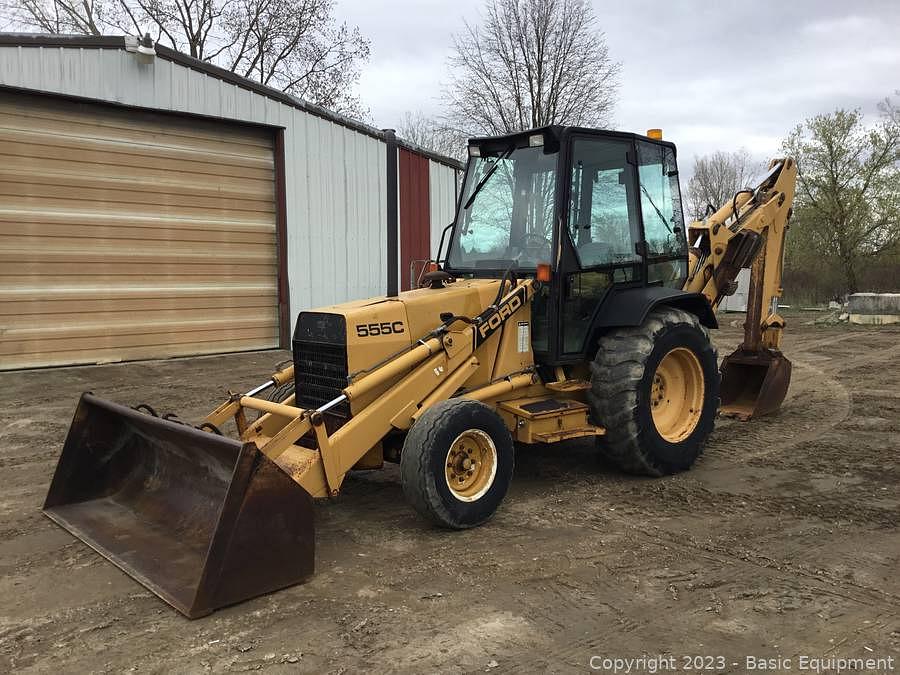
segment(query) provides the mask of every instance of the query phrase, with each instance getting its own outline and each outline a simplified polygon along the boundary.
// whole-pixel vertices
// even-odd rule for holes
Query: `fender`
[[[705,296],[701,293],[688,292],[678,289],[660,286],[647,286],[649,287],[612,288],[599,309],[592,331],[599,337],[599,333],[612,328],[640,326],[648,314],[655,308],[662,305],[681,309],[697,316],[701,324],[708,328],[718,328],[718,323],[714,312]]]

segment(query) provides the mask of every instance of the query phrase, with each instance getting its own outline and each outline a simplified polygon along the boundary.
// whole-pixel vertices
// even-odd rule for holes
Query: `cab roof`
[[[572,135],[580,135],[600,137],[606,137],[634,141],[639,140],[669,147],[677,154],[676,145],[669,141],[653,139],[645,135],[628,132],[598,129],[584,127],[557,125],[550,125],[499,136],[490,136],[469,138],[468,146],[477,146],[483,154],[491,154],[504,151],[514,144],[518,147],[527,147],[531,136],[542,134],[545,139],[545,145],[550,146],[547,151],[556,151],[565,139]]]

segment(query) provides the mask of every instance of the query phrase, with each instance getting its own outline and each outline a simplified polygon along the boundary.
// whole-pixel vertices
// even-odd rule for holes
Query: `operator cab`
[[[511,270],[515,275],[550,279],[536,291],[532,309],[532,344],[537,362],[550,365],[580,362],[594,353],[602,308],[629,304],[625,295],[644,298],[648,287],[666,287],[679,294],[687,273],[687,247],[674,144],[634,134],[569,127],[551,126],[501,137],[471,139],[469,146],[469,159],[445,260],[440,261],[448,272],[463,277],[499,277]]]

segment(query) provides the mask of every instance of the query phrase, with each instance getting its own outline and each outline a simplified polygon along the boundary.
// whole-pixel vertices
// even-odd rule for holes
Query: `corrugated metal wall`
[[[461,178],[461,172],[451,167],[429,159],[430,187],[430,197],[431,245],[430,256],[435,257],[438,252],[438,247],[443,229],[454,219],[457,198],[458,182]],[[448,243],[445,239],[445,254]]]
[[[291,324],[301,309],[384,293],[386,277],[386,202],[386,147],[383,140],[158,56],[151,65],[140,65],[134,55],[120,48],[30,47],[2,45],[0,49],[0,85],[88,98],[134,106],[284,127],[288,267]],[[439,223],[448,223],[455,170],[430,160],[431,212],[439,214]]]
[[[278,345],[276,218],[272,130],[56,99],[51,97],[8,94],[0,98],[0,369],[272,348]]]
[[[137,107],[267,125],[283,129],[287,275],[290,298],[289,322],[291,327],[299,310],[384,293],[386,278],[386,146],[379,131],[351,121],[330,119],[327,113],[312,112],[279,92],[253,90],[248,81],[228,81],[231,74],[203,72],[205,66],[163,49],[150,65],[142,64],[114,38],[101,38],[89,46],[76,46],[67,38],[52,38],[43,47],[28,38],[0,41],[0,86]],[[428,167],[431,256],[435,253],[441,230],[453,217],[458,169],[429,158]],[[401,279],[408,277],[408,270],[400,270]]]
[[[350,130],[335,123],[282,106],[291,114],[290,126],[285,128],[285,169],[288,224],[288,276],[290,289],[292,326],[298,312],[312,307],[385,293],[386,265],[386,147],[383,142]]]

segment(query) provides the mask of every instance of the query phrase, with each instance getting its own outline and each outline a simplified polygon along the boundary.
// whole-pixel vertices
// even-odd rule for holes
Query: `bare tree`
[[[620,65],[610,57],[604,34],[599,30],[591,6],[582,0],[487,0],[484,19],[477,24],[466,23],[462,33],[453,37],[454,53],[450,60],[450,77],[445,89],[448,125],[466,134],[500,134],[554,123],[591,126],[608,124],[615,103]]]
[[[105,32],[150,33],[158,42],[265,84],[289,92],[320,106],[348,114],[364,114],[353,88],[359,77],[359,65],[369,57],[369,43],[356,28],[337,23],[334,17],[334,0],[4,0],[11,6],[12,26],[54,33],[101,34]]]
[[[100,35],[103,28],[109,25],[114,11],[113,3],[108,0],[9,0],[3,4],[4,14],[7,18],[5,27],[32,29],[47,33]]]
[[[858,292],[860,274],[874,258],[900,245],[900,125],[889,115],[873,126],[867,125],[859,111],[838,110],[831,114],[815,116],[797,127],[783,143],[784,151],[798,161],[800,172],[795,202],[792,236],[789,240],[789,254],[802,263],[805,255],[807,264],[819,269],[832,260],[842,271],[844,293]]]
[[[225,53],[229,69],[267,85],[277,87],[328,108],[346,112],[359,112],[359,101],[341,86],[344,81],[358,81],[358,64],[369,56],[369,44],[356,28],[351,29],[345,24],[336,25],[332,15],[334,7],[333,0],[234,0],[227,13],[227,30],[230,44]]]
[[[718,209],[739,190],[748,186],[748,182],[761,167],[754,161],[745,148],[732,152],[717,151],[711,154],[695,158],[692,176],[687,184],[687,204],[689,217],[695,220],[701,220],[706,214],[709,208]]]
[[[123,31],[133,31],[140,34],[149,29],[155,36],[156,40],[198,59],[210,61],[221,53],[223,38],[219,24],[231,0],[220,1],[216,0],[112,0],[117,7],[116,26]]]
[[[405,113],[396,131],[399,137],[423,148],[451,158],[462,159],[466,152],[467,138],[435,118],[428,117],[421,111]]]

